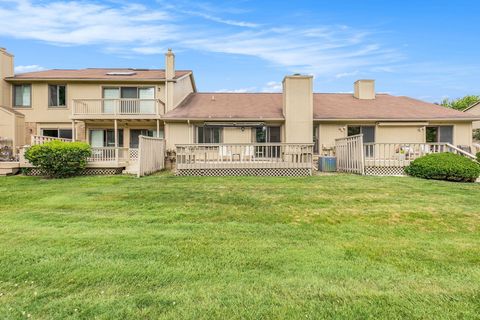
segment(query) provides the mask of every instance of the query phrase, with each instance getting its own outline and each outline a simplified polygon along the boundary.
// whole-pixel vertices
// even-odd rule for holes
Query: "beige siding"
[[[284,89],[283,100],[284,98],[284,106],[285,124],[284,141],[287,143],[312,143],[313,139],[313,96],[312,77],[304,76],[290,76],[285,78],[283,83]]]
[[[378,126],[377,124],[375,134],[375,142],[380,143],[425,143],[425,132],[422,126]]]
[[[0,137],[5,137],[11,139],[15,138],[14,137],[13,125],[14,123],[14,116],[13,114],[2,109],[0,109]]]
[[[193,92],[193,87],[190,75],[185,77],[177,81],[174,86],[174,90],[173,105],[176,106],[184,100],[187,95]]]
[[[11,87],[9,83],[8,83],[3,80],[5,77],[9,77],[14,75],[14,67],[13,56],[3,51],[0,51],[0,105],[10,107],[12,103],[11,91]]]
[[[186,123],[165,123],[165,137],[167,145],[167,150],[171,150],[175,149],[175,144],[188,144],[193,143],[193,137],[194,135],[193,130],[193,126]]]
[[[23,146],[25,143],[25,122],[24,117],[18,116],[19,115],[15,116],[15,132],[14,145],[20,147],[18,146]]]
[[[466,111],[465,112],[472,115],[476,115],[480,116],[480,103]],[[480,129],[480,121],[474,121],[472,127],[474,129]]]
[[[224,128],[223,131],[223,142],[226,143],[251,143],[252,141],[252,129],[250,128],[245,128],[243,131],[239,128]]]
[[[337,124],[333,124],[327,123],[329,124],[320,123],[319,128],[319,148],[320,150],[324,148],[327,149],[333,148],[335,145],[335,139],[346,137],[348,133],[344,129],[346,124],[335,123]]]

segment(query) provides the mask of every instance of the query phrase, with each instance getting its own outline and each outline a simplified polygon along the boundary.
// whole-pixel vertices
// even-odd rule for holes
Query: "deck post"
[[[159,134],[160,128],[160,121],[158,118],[156,121],[156,137],[159,138],[160,138],[160,132]]]
[[[75,120],[72,120],[72,142],[75,142],[76,140],[76,135],[75,124]]]

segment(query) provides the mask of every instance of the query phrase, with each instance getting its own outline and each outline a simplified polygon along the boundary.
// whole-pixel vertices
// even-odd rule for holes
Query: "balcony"
[[[76,120],[95,119],[158,119],[160,115],[164,114],[164,105],[160,100],[156,99],[74,99],[73,102],[72,115],[72,119]]]

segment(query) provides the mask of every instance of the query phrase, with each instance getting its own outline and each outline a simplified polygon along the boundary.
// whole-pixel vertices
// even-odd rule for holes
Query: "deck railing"
[[[156,99],[73,99],[73,115],[148,115],[160,115],[164,113],[162,108],[160,108],[160,102]]]
[[[239,168],[309,168],[312,166],[313,144],[264,143],[254,143],[252,144],[184,144],[176,146],[176,153],[177,169],[192,169]]]
[[[462,155],[474,160],[475,156],[448,143],[364,143],[365,166],[386,167],[403,167],[408,166],[410,162],[422,156],[432,153],[450,152]]]
[[[32,135],[31,138],[31,145],[38,145],[46,143],[46,142],[55,141],[72,142],[72,140],[70,139],[60,138],[44,136],[36,135]]]
[[[110,162],[128,161],[130,157],[129,156],[129,149],[121,147],[116,148],[114,147],[91,147],[92,155],[87,160],[89,163]]]

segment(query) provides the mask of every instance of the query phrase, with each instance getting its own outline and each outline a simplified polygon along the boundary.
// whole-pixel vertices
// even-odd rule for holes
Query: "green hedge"
[[[473,182],[480,176],[480,165],[469,159],[460,155],[449,153],[434,153],[416,159],[405,169],[406,173],[412,176],[428,179],[455,181],[464,182]]]
[[[87,163],[87,159],[91,154],[91,149],[88,144],[81,142],[70,142],[52,141],[47,143],[30,147],[25,154],[25,158],[33,165],[37,167],[47,176],[53,178],[63,178],[78,175],[85,167]]]

